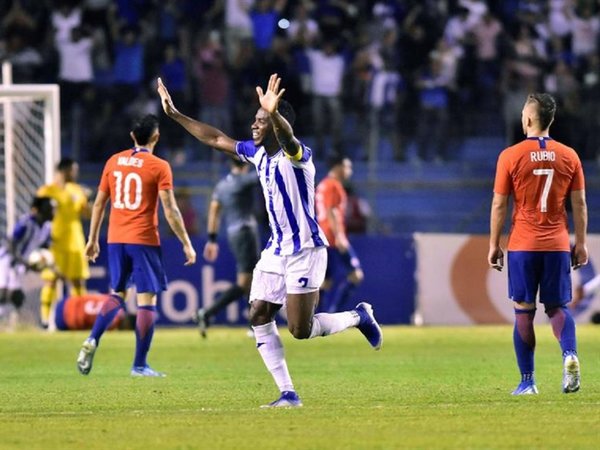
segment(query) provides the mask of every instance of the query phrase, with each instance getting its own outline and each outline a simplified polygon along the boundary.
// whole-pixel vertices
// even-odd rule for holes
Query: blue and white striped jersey
[[[28,214],[20,218],[17,222],[10,238],[15,244],[15,255],[25,260],[32,251],[41,247],[49,247],[51,238],[51,221],[46,221],[40,226],[36,221],[33,215]],[[5,244],[0,249],[0,257],[6,256],[8,252]]]
[[[306,248],[320,247],[328,245],[327,240],[317,221],[315,211],[315,168],[312,158],[312,151],[302,144],[302,156],[300,160],[294,161],[287,157],[282,149],[274,155],[269,158],[263,145],[256,147],[252,140],[237,142],[236,151],[242,161],[254,164],[261,184],[268,214],[271,231],[271,236],[265,248],[273,251],[273,254],[285,256],[295,254]]]

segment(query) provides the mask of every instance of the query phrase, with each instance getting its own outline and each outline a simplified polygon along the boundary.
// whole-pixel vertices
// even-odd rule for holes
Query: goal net
[[[58,93],[58,85],[0,85],[0,163],[0,232],[3,236],[12,229],[17,218],[27,212],[33,195],[41,185],[51,181],[54,167],[60,157],[60,139]]]
[[[9,84],[10,74],[3,70],[3,84],[0,84],[0,235],[2,239],[11,232],[18,218],[29,211],[31,200],[40,186],[52,180],[54,167],[60,158],[60,134],[59,89],[57,85],[39,85]],[[24,287],[27,297],[25,314],[34,305],[39,305],[35,290],[39,289],[39,277],[27,277]]]

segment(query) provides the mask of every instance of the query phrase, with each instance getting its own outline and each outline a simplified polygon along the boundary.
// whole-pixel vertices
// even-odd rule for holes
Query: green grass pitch
[[[567,395],[561,393],[561,354],[548,325],[537,327],[536,377],[540,395],[516,397],[509,395],[519,380],[512,345],[512,327],[467,327],[445,328],[384,327],[385,342],[380,353],[372,350],[357,330],[310,341],[296,341],[282,328],[288,364],[304,408],[281,410],[260,410],[258,405],[274,400],[279,393],[244,329],[213,328],[205,341],[192,329],[157,329],[149,361],[157,369],[168,373],[167,379],[142,379],[129,377],[134,344],[133,332],[110,332],[102,340],[91,375],[82,377],[75,368],[77,351],[86,334],[78,332],[47,334],[33,330],[0,335],[0,449],[9,449],[285,449],[516,448],[529,449],[591,449],[600,446],[600,326],[578,326],[579,352],[582,365],[582,391]]]

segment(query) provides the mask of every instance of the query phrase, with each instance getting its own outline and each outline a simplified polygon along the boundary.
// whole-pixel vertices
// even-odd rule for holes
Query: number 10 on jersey
[[[135,210],[140,207],[142,199],[142,180],[140,175],[134,172],[129,173],[124,177],[122,171],[112,171],[115,178],[115,198],[112,206],[117,209],[122,209]]]

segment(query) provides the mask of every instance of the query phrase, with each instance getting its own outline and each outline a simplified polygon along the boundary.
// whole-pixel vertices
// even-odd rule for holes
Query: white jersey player
[[[312,152],[294,136],[292,126],[296,117],[290,104],[281,99],[285,89],[280,89],[281,79],[275,74],[270,77],[265,93],[260,86],[256,88],[260,105],[252,125],[252,140],[238,142],[214,127],[184,115],[176,109],[164,84],[158,79],[158,90],[165,113],[176,121],[195,137],[208,146],[255,165],[263,191],[272,234],[254,271],[250,297],[250,321],[255,335],[257,349],[281,392],[280,398],[264,407],[295,407],[303,405],[295,390],[285,361],[282,343],[275,322],[275,315],[284,304],[287,309],[288,329],[296,339],[304,339],[330,335],[356,326],[365,336],[372,347],[379,349],[382,343],[381,329],[374,318],[371,305],[363,302],[353,310],[332,314],[313,314],[319,299],[319,288],[323,281],[327,264],[326,239],[316,220],[314,205],[314,185],[315,169],[312,159]]]
[[[41,265],[35,268],[29,265],[28,260],[33,251],[42,248],[49,248],[51,236],[51,223],[54,213],[54,207],[51,199],[47,197],[35,197],[32,202],[30,214],[23,216],[17,223],[5,242],[0,248],[0,312],[4,312],[10,302],[14,306],[15,312],[10,320],[14,322],[25,299],[21,281],[28,268],[43,269]]]

